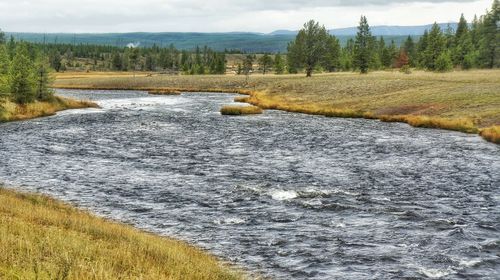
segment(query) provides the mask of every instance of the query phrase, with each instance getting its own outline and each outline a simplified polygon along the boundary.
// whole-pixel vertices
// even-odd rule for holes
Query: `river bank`
[[[416,127],[439,128],[483,135],[485,139],[498,143],[499,137],[497,133],[500,122],[500,70],[474,70],[439,74],[419,71],[409,75],[397,72],[377,72],[366,75],[347,73],[322,74],[307,78],[300,75],[252,75],[247,83],[245,76],[171,76],[163,75],[135,77],[98,74],[91,74],[87,77],[81,73],[66,73],[56,80],[55,87],[70,89],[113,89],[159,91],[208,92],[231,92],[250,95],[246,102],[264,109],[273,109],[332,117],[365,118],[393,122],[404,122]]]
[[[60,111],[72,109],[95,108],[99,106],[91,101],[77,100],[57,96],[51,101],[42,102],[38,101],[26,104],[19,104],[6,100],[0,102],[0,123],[3,122],[24,120],[54,115],[56,113]]]
[[[91,279],[243,279],[242,274],[233,270],[214,257],[185,243],[140,231],[130,226],[105,220],[43,195],[24,193],[0,187],[0,249],[0,278],[7,279]]]

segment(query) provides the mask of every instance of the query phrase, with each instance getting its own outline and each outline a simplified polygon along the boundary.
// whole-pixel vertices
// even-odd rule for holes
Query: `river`
[[[143,92],[58,90],[59,95],[95,100],[103,108],[64,111],[55,116],[27,121],[0,124],[0,182],[24,190],[41,192],[90,210],[102,216],[129,223],[143,229],[187,241],[225,259],[240,265],[254,273],[275,279],[377,279],[432,278],[457,279],[469,278],[498,279],[500,269],[500,146],[486,142],[478,136],[441,130],[419,129],[400,123],[385,123],[373,120],[329,118],[269,110],[258,116],[229,117],[218,114],[221,105],[231,103],[234,95],[213,93],[192,93],[179,96],[149,96]]]

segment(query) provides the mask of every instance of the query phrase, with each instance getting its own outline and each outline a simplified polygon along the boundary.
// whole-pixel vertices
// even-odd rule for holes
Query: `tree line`
[[[191,51],[176,49],[172,44],[168,47],[159,47],[155,45],[149,48],[127,47],[118,47],[102,45],[78,44],[79,45],[70,44],[50,43],[46,44],[38,43],[16,42],[12,36],[10,40],[6,40],[5,34],[0,31],[0,39],[7,49],[10,57],[12,58],[18,44],[25,44],[30,52],[43,51],[47,58],[51,68],[58,72],[69,70],[98,71],[154,71],[181,72],[184,74],[224,74],[226,69],[226,53],[215,51],[207,47],[202,48],[198,47]]]
[[[362,15],[356,37],[349,40],[343,48],[335,36],[328,34],[326,28],[313,20],[306,22],[293,41],[289,43],[288,48],[286,69],[290,73],[305,72],[307,76],[311,76],[314,71],[326,71],[330,72],[358,70],[362,73],[366,73],[370,70],[375,70],[391,68],[403,68],[406,72],[411,67],[442,72],[452,70],[455,66],[462,69],[479,68],[491,68],[500,67],[500,29],[497,25],[500,21],[500,8],[499,1],[495,0],[491,10],[479,18],[475,17],[472,24],[468,23],[462,14],[456,30],[449,28],[442,30],[436,22],[430,30],[425,32],[417,42],[410,36],[401,46],[397,47],[394,41],[386,43],[383,37],[377,38],[372,36],[367,18]]]

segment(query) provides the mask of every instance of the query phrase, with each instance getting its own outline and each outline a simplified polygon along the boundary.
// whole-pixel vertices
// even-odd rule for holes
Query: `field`
[[[438,74],[430,72],[416,71],[408,75],[397,71],[375,72],[365,75],[349,73],[318,74],[309,79],[301,75],[251,75],[247,84],[245,76],[228,75],[222,76],[183,76],[157,75],[136,77],[99,74],[78,74],[66,73],[57,77],[55,86],[61,88],[104,89],[128,89],[235,92],[250,95],[247,102],[265,109],[274,109],[335,117],[377,118],[386,121],[399,121],[408,123],[414,126],[449,129],[471,133],[479,133],[482,129],[500,125],[500,70],[474,70]],[[490,129],[488,133],[496,133],[496,129]]]
[[[243,279],[242,272],[237,272],[213,257],[182,242],[155,236],[135,229],[129,226],[111,222],[101,219],[67,205],[44,196],[14,192],[0,187],[0,279]]]

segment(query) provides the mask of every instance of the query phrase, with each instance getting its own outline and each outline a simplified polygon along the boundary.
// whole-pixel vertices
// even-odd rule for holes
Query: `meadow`
[[[392,122],[404,122],[417,127],[439,128],[486,135],[485,139],[498,143],[498,130],[494,127],[500,125],[500,70],[473,70],[442,73],[415,71],[411,74],[405,74],[398,71],[386,71],[374,72],[364,75],[353,73],[316,74],[311,78],[307,78],[302,75],[250,75],[248,82],[245,76],[231,75],[206,75],[200,76],[166,75],[157,74],[137,76],[100,73],[66,73],[58,75],[55,84],[57,88],[96,89],[135,89],[157,91],[212,92],[232,92],[250,95],[245,99],[238,99],[265,109],[273,109],[334,117],[347,117],[377,119]]]
[[[0,187],[0,279],[244,279],[243,274],[210,255],[185,243],[143,232],[126,225],[102,219],[45,196],[33,194],[21,193]]]

